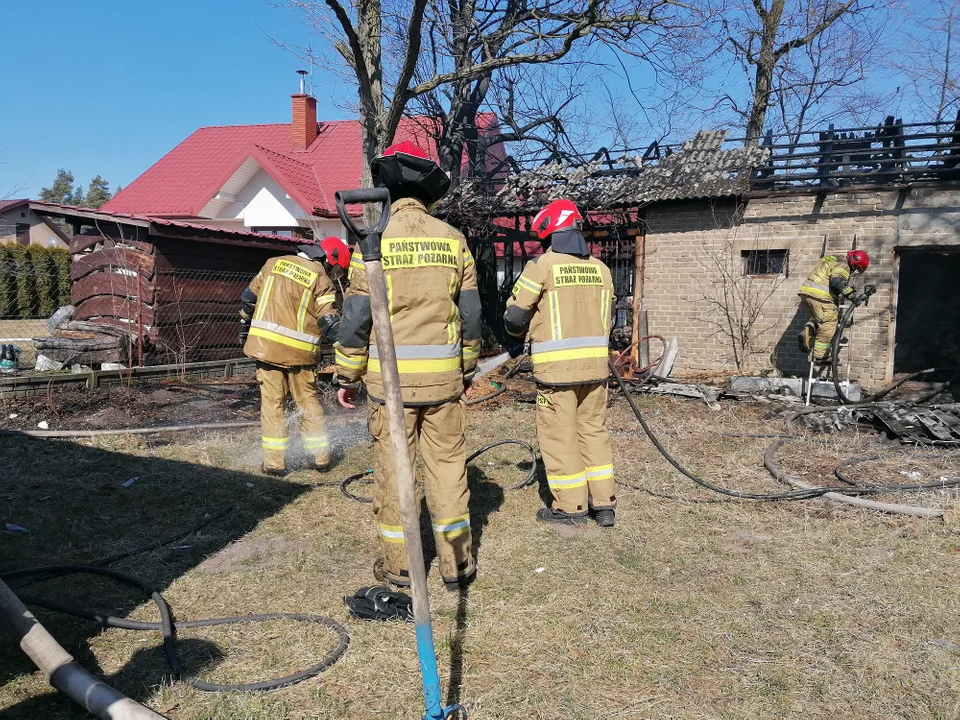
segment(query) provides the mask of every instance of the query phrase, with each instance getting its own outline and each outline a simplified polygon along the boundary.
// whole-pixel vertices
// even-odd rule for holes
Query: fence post
[[[832,122],[828,127],[828,131],[819,133],[819,148],[821,153],[817,167],[817,175],[820,187],[828,187],[830,183],[830,165],[833,161],[834,133],[834,125]]]
[[[648,333],[646,311],[642,310],[645,266],[645,223],[638,217],[638,233],[635,237],[635,274],[633,288],[633,323],[631,343],[634,345],[633,358],[635,362],[641,362],[644,350],[639,348],[639,339]],[[646,352],[649,356],[649,350],[647,345]],[[641,321],[643,325],[641,334]]]
[[[137,309],[138,337],[137,335],[137,348],[138,356],[137,361],[138,367],[143,367],[143,308],[142,267],[138,266],[137,273],[137,298],[138,302]]]

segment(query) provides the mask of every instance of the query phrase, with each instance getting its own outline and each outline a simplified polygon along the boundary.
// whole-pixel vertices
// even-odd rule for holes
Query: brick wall
[[[960,189],[926,189],[905,191],[889,190],[790,195],[739,200],[725,199],[658,203],[646,209],[646,253],[643,305],[648,311],[650,332],[678,338],[680,350],[675,372],[734,371],[737,365],[735,348],[745,348],[742,367],[752,372],[775,368],[787,375],[804,375],[807,360],[797,350],[796,336],[808,316],[796,293],[818,259],[826,239],[826,253],[846,253],[857,235],[859,248],[870,252],[871,268],[855,283],[859,290],[866,282],[878,286],[868,308],[859,308],[851,335],[851,374],[868,387],[880,387],[892,378],[892,320],[894,316],[896,249],[909,247],[960,246]],[[752,278],[743,276],[743,251],[786,248],[789,252],[789,272],[785,278]],[[752,327],[745,342],[734,342],[730,336],[740,337],[747,326]],[[755,319],[747,310],[758,308]]]

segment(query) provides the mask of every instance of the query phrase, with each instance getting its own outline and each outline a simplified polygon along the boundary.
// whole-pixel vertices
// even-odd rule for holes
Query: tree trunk
[[[370,82],[369,89],[360,88],[361,113],[361,133],[363,152],[363,159],[360,183],[363,188],[372,188],[371,163],[387,146],[391,138],[386,137],[385,118],[382,78],[381,43],[381,0],[360,0],[357,5],[358,21],[358,34],[363,54],[363,60]],[[378,215],[377,207],[367,205],[364,210],[364,221],[368,226],[375,223]]]
[[[774,65],[772,54],[767,63],[767,58],[762,57],[756,68],[754,96],[746,129],[746,146],[757,146],[763,134],[765,119],[771,96]]]
[[[763,128],[771,97],[774,72],[779,58],[775,51],[775,45],[785,7],[785,0],[773,0],[769,9],[760,13],[761,27],[761,44],[758,56],[755,60],[756,65],[754,95],[746,130],[746,146],[756,146],[763,134]]]

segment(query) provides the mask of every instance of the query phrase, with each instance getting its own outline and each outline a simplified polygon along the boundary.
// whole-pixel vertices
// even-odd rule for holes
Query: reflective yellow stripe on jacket
[[[399,374],[429,373],[450,371],[460,369],[462,350],[460,343],[449,345],[399,345],[395,347]],[[374,345],[369,348],[368,372],[380,372],[380,362],[378,348]]]
[[[606,358],[608,351],[608,341],[606,336],[590,336],[531,343],[531,359],[534,365],[541,363],[594,358]]]
[[[281,325],[257,319],[253,319],[251,323],[250,335],[267,339],[295,348],[312,352],[316,351],[321,337],[292,330]]]

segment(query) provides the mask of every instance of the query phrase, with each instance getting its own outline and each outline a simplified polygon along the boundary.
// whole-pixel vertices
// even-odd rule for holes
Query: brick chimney
[[[292,95],[292,145],[295,150],[305,150],[317,138],[317,119],[316,114],[317,102],[315,98],[302,92]]]

